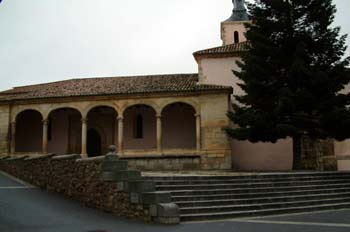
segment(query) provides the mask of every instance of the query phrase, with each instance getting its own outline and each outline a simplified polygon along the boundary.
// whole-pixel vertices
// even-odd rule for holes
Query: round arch
[[[41,153],[42,151],[43,128],[42,124],[43,118],[41,112],[33,109],[26,109],[16,114],[15,141],[15,152],[32,152]]]
[[[163,113],[164,109],[170,105],[177,103],[182,103],[182,104],[191,106],[194,110],[196,115],[197,114],[201,113],[200,112],[200,111],[198,103],[195,102],[190,100],[174,100],[172,101],[168,101],[163,104],[162,103],[161,110],[161,114]]]
[[[18,115],[19,115],[24,112],[27,111],[35,111],[39,113],[43,119],[45,118],[44,115],[45,115],[41,109],[33,107],[30,107],[26,108],[22,108],[18,109],[13,112],[12,120],[10,121],[15,122],[16,122]]]
[[[84,117],[87,117],[90,112],[97,108],[102,107],[107,107],[111,108],[115,111],[117,115],[120,115],[121,113],[120,107],[112,103],[91,103],[93,104],[89,104],[82,112],[84,113],[82,113]]]
[[[82,114],[80,109],[75,107],[69,106],[59,106],[61,107],[56,107],[51,109],[46,113],[44,114],[44,118],[46,118],[50,117],[50,115],[56,111],[63,110],[74,110],[74,111],[79,113],[82,118]]]
[[[132,107],[137,106],[144,105],[149,107],[153,109],[156,113],[157,114],[161,113],[161,107],[155,103],[151,101],[139,101],[135,102],[133,104],[125,105],[121,108],[121,112],[123,112],[119,115],[124,115],[124,112],[128,109]]]

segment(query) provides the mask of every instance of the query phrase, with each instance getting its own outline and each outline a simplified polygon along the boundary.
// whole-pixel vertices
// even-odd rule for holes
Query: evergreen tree
[[[275,142],[279,139],[292,137],[294,146],[294,169],[301,169],[300,139],[305,136],[311,139],[319,139],[334,138],[339,141],[350,137],[350,96],[345,90],[345,86],[350,82],[350,76],[347,70],[350,61],[349,57],[343,59],[346,48],[345,43],[346,35],[339,36],[340,27],[331,28],[336,9],[331,0],[257,0],[248,6],[252,19],[252,24],[246,24],[247,31],[246,36],[248,41],[247,46],[248,51],[242,58],[242,62],[237,62],[242,71],[233,71],[243,83],[239,85],[246,93],[242,96],[235,96],[237,103],[233,105],[233,112],[228,113],[229,118],[239,127],[225,129],[231,137],[240,140],[248,140],[252,142]]]

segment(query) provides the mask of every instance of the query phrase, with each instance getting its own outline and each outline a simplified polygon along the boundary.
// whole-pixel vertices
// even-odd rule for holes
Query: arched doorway
[[[93,129],[98,133],[100,142],[100,147],[99,154],[104,155],[108,153],[108,147],[111,145],[115,145],[117,140],[118,131],[117,124],[117,117],[118,115],[115,109],[109,106],[105,106],[97,106],[89,110],[87,116],[87,120],[88,130]],[[87,151],[89,148],[89,140],[88,138],[87,143]],[[94,132],[90,132],[95,134],[96,139],[98,135]],[[94,136],[94,134],[91,135]]]
[[[87,135],[87,151],[88,157],[92,157],[101,156],[101,137],[99,133],[96,129],[92,128],[88,130]]]

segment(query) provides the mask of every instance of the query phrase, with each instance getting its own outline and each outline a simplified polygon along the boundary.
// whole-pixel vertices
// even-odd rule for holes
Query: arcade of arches
[[[178,149],[200,151],[201,147],[201,129],[200,114],[197,113],[195,108],[187,103],[177,102],[164,106],[158,113],[152,106],[145,104],[136,104],[125,108],[120,115],[114,107],[101,105],[94,107],[87,112],[84,118],[83,113],[76,109],[67,107],[54,109],[48,113],[46,117],[39,111],[32,109],[22,111],[17,114],[14,122],[12,122],[12,137],[14,138],[11,145],[12,153],[35,153],[76,154],[86,155],[90,157],[105,155],[108,151],[108,146],[112,144],[116,144],[119,154],[129,151],[155,151],[160,153],[164,150]]]

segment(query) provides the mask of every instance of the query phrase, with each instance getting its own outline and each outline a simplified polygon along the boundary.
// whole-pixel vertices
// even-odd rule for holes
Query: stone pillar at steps
[[[180,214],[179,207],[175,204],[171,202],[171,197],[170,192],[157,192],[153,181],[143,179],[140,171],[128,169],[128,162],[120,159],[116,153],[116,146],[110,146],[110,152],[106,155],[104,160],[101,165],[102,179],[107,182],[116,182],[118,187],[118,191],[129,193],[130,202],[134,204],[139,204],[149,208],[153,221],[164,224],[178,224],[180,221]]]

